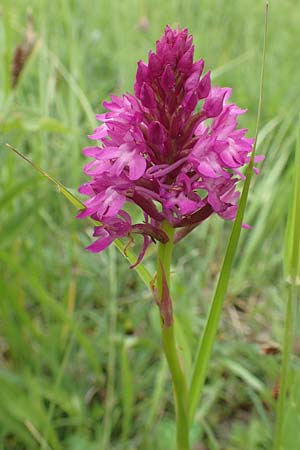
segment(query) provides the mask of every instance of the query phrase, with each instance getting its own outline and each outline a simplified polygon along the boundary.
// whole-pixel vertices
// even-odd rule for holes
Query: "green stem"
[[[294,326],[297,297],[297,287],[289,283],[288,290],[288,297],[286,306],[283,347],[282,358],[282,362],[280,376],[280,383],[279,396],[277,405],[274,450],[279,450],[283,449],[283,443],[282,443],[284,419],[287,406],[286,403],[288,392],[288,383],[290,370],[290,366],[293,350]]]
[[[240,200],[236,217],[227,247],[222,267],[219,276],[214,296],[210,308],[204,330],[198,348],[194,364],[189,393],[189,416],[190,424],[192,424],[196,410],[197,404],[202,395],[202,391],[205,381],[209,363],[216,337],[218,325],[220,320],[223,304],[226,294],[230,275],[240,236],[243,218],[248,196],[253,169],[259,127],[261,114],[263,93],[267,30],[268,16],[268,3],[266,3],[265,27],[264,36],[264,43],[262,57],[262,62],[258,108],[254,147],[246,173],[246,178]]]
[[[108,350],[109,348],[107,367],[107,379],[105,412],[103,421],[102,444],[102,448],[105,449],[109,448],[113,424],[113,412],[115,401],[116,364],[117,360],[116,336],[117,316],[117,294],[118,286],[117,281],[118,279],[116,271],[116,254],[115,250],[112,246],[109,250],[109,294],[108,323],[108,343],[109,341]]]
[[[176,424],[177,450],[189,450],[189,432],[188,409],[188,393],[185,375],[181,366],[178,355],[176,345],[174,331],[174,325],[166,326],[162,317],[162,342],[164,351],[172,378],[176,415]],[[168,234],[169,239],[168,243],[164,244],[160,243],[158,251],[157,272],[157,286],[158,302],[162,301],[164,278],[170,291],[170,270],[172,251],[173,247],[174,229],[170,226],[168,222],[164,222],[163,227],[164,231]]]

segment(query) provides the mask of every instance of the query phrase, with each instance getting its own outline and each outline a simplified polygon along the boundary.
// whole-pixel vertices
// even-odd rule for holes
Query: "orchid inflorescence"
[[[95,117],[103,123],[88,137],[102,144],[83,149],[83,154],[94,159],[83,170],[91,179],[80,187],[80,193],[90,196],[85,202],[85,209],[78,214],[79,219],[88,216],[99,222],[94,229],[95,241],[87,248],[93,252],[100,252],[109,246],[115,239],[140,234],[145,239],[137,261],[141,261],[148,246],[157,240],[164,243],[169,240],[161,226],[166,219],[170,225],[179,230],[175,236],[175,242],[214,213],[229,221],[235,218],[240,193],[236,189],[237,182],[244,177],[240,169],[249,162],[254,140],[246,137],[247,129],[237,129],[237,117],[247,111],[230,102],[231,89],[212,86],[210,71],[203,75],[204,60],[193,62],[194,52],[193,39],[188,30],[172,29],[167,25],[163,36],[156,44],[156,52],[149,51],[148,64],[139,60],[133,94],[127,93],[120,97],[112,95],[111,101],[102,103],[108,111]],[[143,212],[143,221],[134,224],[126,206],[129,202],[134,204]],[[261,157],[255,157],[255,161],[259,161]]]

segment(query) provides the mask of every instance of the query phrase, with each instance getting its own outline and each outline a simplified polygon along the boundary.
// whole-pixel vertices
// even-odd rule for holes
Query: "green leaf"
[[[235,361],[231,360],[224,360],[223,363],[230,371],[243,380],[251,387],[256,391],[258,392],[262,392],[264,388],[264,384],[255,376],[247,369],[240,364]]]
[[[128,351],[126,347],[126,341],[123,341],[121,352],[121,364],[122,386],[122,392],[121,390],[122,398],[123,415],[122,418],[122,439],[125,445],[126,444],[130,430],[130,426],[132,421],[133,416],[134,396],[134,387],[133,378],[128,355]]]
[[[300,285],[300,122],[299,122],[297,143],[296,148],[294,169],[293,184],[292,199],[289,210],[288,221],[286,232],[285,244],[284,265],[287,281],[293,284]]]
[[[292,369],[291,364],[293,353],[293,345],[298,332],[297,328],[298,324],[298,307],[300,292],[300,127],[299,125],[294,168],[293,187],[292,201],[290,205],[286,233],[284,256],[284,266],[286,277],[288,283],[287,292],[288,295],[286,305],[283,344],[279,397],[277,405],[277,411],[275,432],[274,449],[279,450],[282,448],[283,430],[286,418],[286,412],[288,404],[288,389],[290,389],[289,380]]]
[[[265,60],[268,10],[268,5],[266,5],[265,27],[260,86],[257,120],[254,146],[250,161],[246,171],[246,177],[236,217],[227,247],[222,267],[219,276],[215,292],[208,315],[205,327],[199,345],[195,361],[189,394],[189,409],[190,423],[192,423],[204,383],[215,339],[224,301],[228,287],[229,279],[241,232],[242,224],[252,176],[257,139],[261,113],[263,90]]]

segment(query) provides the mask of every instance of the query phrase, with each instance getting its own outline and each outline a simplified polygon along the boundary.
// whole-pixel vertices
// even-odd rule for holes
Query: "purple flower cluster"
[[[229,102],[231,88],[211,87],[210,72],[203,75],[204,60],[193,62],[194,51],[193,40],[187,30],[173,29],[167,26],[163,36],[156,44],[156,52],[149,51],[148,64],[139,60],[134,89],[136,95],[111,96],[111,101],[103,103],[108,112],[95,116],[103,123],[88,137],[102,144],[83,149],[83,153],[94,160],[84,167],[85,174],[91,177],[90,181],[80,187],[80,192],[90,197],[85,203],[86,208],[78,214],[80,218],[90,216],[101,224],[95,227],[94,236],[98,239],[87,248],[94,252],[100,252],[115,240],[136,233],[144,236],[144,244],[137,262],[142,258],[149,244],[156,240],[165,242],[169,239],[161,229],[161,222],[166,220],[175,228],[191,229],[215,212],[223,218],[231,220],[235,218],[239,193],[235,188],[239,179],[243,178],[240,168],[249,162],[254,140],[245,137],[247,129],[237,129],[237,118],[246,111]],[[130,215],[125,210],[127,201],[136,204],[143,212],[143,223],[133,224]]]

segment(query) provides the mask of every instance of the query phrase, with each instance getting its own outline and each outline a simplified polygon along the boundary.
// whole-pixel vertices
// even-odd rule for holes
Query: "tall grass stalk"
[[[254,148],[251,157],[251,159],[246,171],[246,178],[241,197],[236,218],[232,230],[219,277],[207,320],[199,346],[194,366],[189,394],[189,410],[190,422],[192,423],[205,380],[209,362],[213,347],[221,314],[223,303],[226,295],[230,274],[237,248],[241,231],[244,213],[246,206],[253,170],[257,139],[260,123],[263,94],[265,63],[268,16],[268,2],[266,6],[264,37],[259,95],[255,140]]]
[[[290,205],[286,236],[284,257],[285,271],[287,286],[287,299],[285,317],[282,357],[282,363],[280,375],[280,385],[276,416],[276,420],[274,449],[279,450],[283,449],[283,437],[285,420],[289,395],[289,384],[294,342],[297,322],[300,290],[300,126],[299,124],[295,159],[292,201]]]

